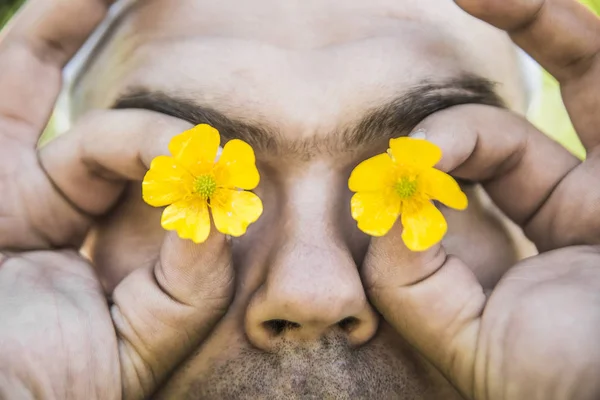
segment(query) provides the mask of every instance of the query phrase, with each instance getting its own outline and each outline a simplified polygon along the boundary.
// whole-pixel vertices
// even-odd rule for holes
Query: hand
[[[95,217],[101,216],[113,207],[123,192],[127,180],[141,180],[152,158],[166,151],[169,138],[190,127],[186,122],[156,113],[125,110],[98,111],[83,117],[68,134],[69,139],[53,142],[38,153],[36,147],[40,135],[46,124],[61,86],[61,69],[105,14],[111,0],[74,0],[66,2],[33,0],[28,3],[0,40],[0,191],[2,198],[0,205],[0,249],[47,249],[80,246]],[[104,138],[101,146],[97,138]]]
[[[223,235],[215,233],[200,247],[173,234],[167,235],[158,262],[150,268],[139,268],[119,283],[112,295],[112,304],[109,305],[92,266],[73,251],[42,251],[19,253],[8,257],[0,255],[0,386],[0,399],[56,398],[61,399],[135,399],[148,398],[175,367],[200,344],[227,309],[233,293],[233,276],[228,243]]]
[[[508,31],[514,41],[532,55],[560,81],[563,97],[579,136],[587,150],[587,160],[582,163],[521,118],[507,111],[484,106],[467,105],[455,107],[430,116],[415,129],[425,129],[427,139],[442,147],[444,156],[438,167],[461,178],[480,182],[497,205],[512,219],[520,225],[542,253],[522,261],[509,270],[488,297],[465,262],[447,254],[441,245],[422,253],[410,253],[402,243],[399,224],[385,237],[373,240],[363,267],[363,276],[370,298],[389,323],[438,368],[466,397],[476,399],[596,399],[600,396],[600,264],[600,21],[573,0],[524,1],[463,0],[456,2],[473,15]]]
[[[215,232],[201,247],[167,234],[157,261],[140,267],[117,284],[109,304],[92,266],[76,252],[95,216],[103,215],[117,202],[128,180],[141,180],[151,159],[160,154],[165,154],[170,137],[189,127],[187,123],[155,113],[131,110],[99,111],[85,117],[72,130],[36,152],[36,144],[60,87],[61,68],[105,13],[110,2],[98,0],[30,1],[0,43],[0,254],[0,398],[45,398],[78,399],[145,398],[152,394],[165,377],[203,340],[228,307],[233,293],[233,274],[228,244],[224,236]]]

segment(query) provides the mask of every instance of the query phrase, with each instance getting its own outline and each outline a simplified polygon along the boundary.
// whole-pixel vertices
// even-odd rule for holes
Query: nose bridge
[[[330,322],[342,314],[354,314],[366,305],[366,299],[358,271],[348,247],[344,244],[335,222],[334,203],[337,197],[335,192],[336,178],[326,167],[317,165],[306,172],[301,179],[295,179],[288,191],[290,195],[284,210],[287,220],[292,221],[273,257],[265,287],[271,299],[283,308],[293,309],[297,319],[301,319],[305,324]]]
[[[255,294],[249,305],[246,317],[246,328],[249,339],[257,346],[266,349],[271,348],[277,340],[283,338],[304,343],[332,334],[341,334],[346,336],[350,343],[359,345],[367,341],[374,333],[377,327],[377,317],[367,300],[358,271],[350,250],[336,229],[334,212],[331,204],[335,194],[330,181],[321,175],[320,179],[312,179],[310,186],[301,180],[297,180],[294,187],[289,190],[289,200],[283,208],[284,212],[283,218],[290,222],[272,249],[266,280]]]

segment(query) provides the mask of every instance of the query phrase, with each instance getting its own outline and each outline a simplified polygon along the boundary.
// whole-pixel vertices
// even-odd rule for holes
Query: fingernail
[[[221,146],[219,146],[217,152],[215,160],[215,162],[219,160],[223,151],[223,147]]]
[[[424,129],[417,129],[409,134],[408,136],[415,139],[419,139],[426,140],[426,133]]]

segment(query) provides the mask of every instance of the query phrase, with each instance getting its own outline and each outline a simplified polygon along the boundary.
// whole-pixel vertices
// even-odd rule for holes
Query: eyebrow
[[[334,153],[357,150],[380,143],[391,138],[406,135],[422,120],[433,113],[453,106],[472,103],[501,107],[505,107],[501,98],[496,92],[494,82],[475,75],[465,75],[440,82],[425,81],[412,87],[386,103],[367,110],[363,116],[349,127],[341,128],[331,134],[293,140],[285,138],[275,129],[263,123],[232,118],[208,106],[199,104],[188,98],[142,88],[132,89],[118,99],[111,108],[118,109],[143,109],[161,113],[187,121],[195,125],[204,123],[212,126],[219,130],[224,143],[235,138],[243,140],[250,144],[257,153],[295,155],[307,159],[322,151]]]

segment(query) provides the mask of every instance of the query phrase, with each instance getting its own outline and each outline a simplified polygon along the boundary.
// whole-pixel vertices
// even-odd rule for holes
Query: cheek
[[[534,252],[520,231],[511,226],[509,222],[492,203],[480,187],[466,189],[470,201],[468,209],[462,212],[449,209],[442,210],[448,221],[448,233],[443,241],[444,245],[449,253],[457,256],[466,262],[472,269],[484,288],[493,288],[502,276],[517,260]]]

